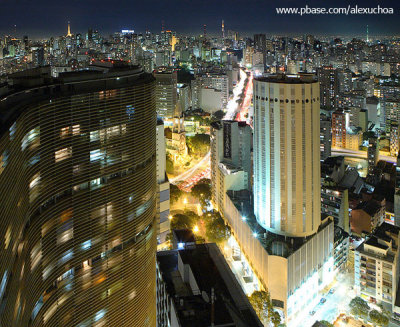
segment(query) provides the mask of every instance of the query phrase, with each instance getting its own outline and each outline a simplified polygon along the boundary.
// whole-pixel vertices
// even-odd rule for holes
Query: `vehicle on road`
[[[320,301],[321,305],[322,304],[326,302],[326,298],[321,298]]]
[[[313,316],[316,312],[313,310],[314,311],[310,311],[309,314],[311,316]]]
[[[332,287],[329,291],[329,294],[333,294],[335,291],[334,287],[333,289]]]

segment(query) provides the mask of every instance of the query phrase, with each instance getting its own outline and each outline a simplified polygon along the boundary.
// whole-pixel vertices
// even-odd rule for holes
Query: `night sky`
[[[359,35],[364,34],[368,23],[371,35],[394,34],[400,34],[400,2],[392,0],[381,1],[361,0],[357,1],[341,0],[334,1],[330,0],[239,0],[167,0],[163,1],[157,0],[42,0],[0,0],[0,35],[10,34],[14,35],[15,25],[17,36],[27,35],[32,38],[55,36],[66,34],[67,21],[71,21],[71,29],[73,33],[86,33],[88,26],[98,29],[101,34],[107,34],[123,29],[133,29],[138,32],[143,32],[147,29],[153,32],[159,32],[161,28],[161,21],[164,20],[166,29],[171,29],[181,33],[201,34],[203,24],[207,25],[208,34],[220,32],[221,19],[225,19],[225,30],[229,29],[239,31],[242,35],[260,32],[286,34],[305,33],[339,35],[347,34],[352,35]],[[394,8],[395,15],[353,15],[349,16],[337,15],[318,15],[312,16],[276,15],[275,7],[302,7],[306,5],[320,7],[335,7],[351,5],[358,5],[364,7],[374,7],[378,5]]]

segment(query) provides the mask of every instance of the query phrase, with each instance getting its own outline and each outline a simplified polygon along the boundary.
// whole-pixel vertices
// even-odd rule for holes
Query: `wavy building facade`
[[[52,78],[47,67],[11,75],[8,84],[0,87],[0,326],[73,326],[82,327],[97,326],[155,326],[156,312],[155,262],[156,246],[156,115],[154,91],[154,78],[136,66],[106,63],[87,71],[61,74],[58,78]]]

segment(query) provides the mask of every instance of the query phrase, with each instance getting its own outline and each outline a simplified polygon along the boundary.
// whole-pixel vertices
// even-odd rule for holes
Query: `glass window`
[[[60,138],[63,139],[69,136],[70,131],[70,127],[68,126],[66,127],[64,127],[60,129]]]
[[[74,125],[72,127],[72,132],[73,136],[77,136],[80,135],[80,125],[78,124]]]
[[[99,139],[99,131],[97,130],[95,131],[91,131],[90,134],[90,140],[91,142],[96,141],[100,140]]]
[[[29,145],[31,149],[32,149],[36,147],[40,144],[40,127],[36,127],[28,132],[23,138],[21,142],[21,146],[22,150],[25,150]]]
[[[72,155],[72,147],[68,147],[55,151],[55,162],[59,162],[63,160],[71,157]]]
[[[39,184],[40,180],[40,172],[37,173],[33,176],[29,185],[30,189],[34,188],[35,187]]]
[[[73,250],[71,249],[67,250],[69,251],[64,252],[64,253],[61,258],[60,258],[58,262],[59,264],[60,265],[61,265],[73,258]]]

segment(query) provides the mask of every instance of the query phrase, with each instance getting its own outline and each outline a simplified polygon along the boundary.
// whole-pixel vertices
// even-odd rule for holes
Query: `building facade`
[[[177,73],[174,69],[165,67],[160,67],[154,72],[154,76],[156,80],[156,89],[155,93],[157,114],[162,118],[171,118],[176,116],[180,117],[181,113],[177,112],[176,113],[178,97],[177,88]]]
[[[23,72],[10,77],[13,84],[0,100],[1,122],[0,152],[2,156],[0,179],[1,204],[0,209],[0,236],[5,242],[0,252],[1,306],[0,321],[2,326],[155,326],[156,312],[155,262],[156,242],[156,119],[153,77],[136,66],[115,67],[110,65],[102,70],[60,74],[59,79],[52,79],[46,69]]]
[[[278,75],[254,80],[254,204],[255,214],[260,225],[272,232],[287,236],[298,237],[306,236],[316,233],[320,222],[320,121],[319,84],[314,80],[312,75]]]

